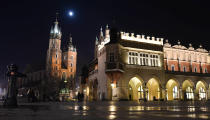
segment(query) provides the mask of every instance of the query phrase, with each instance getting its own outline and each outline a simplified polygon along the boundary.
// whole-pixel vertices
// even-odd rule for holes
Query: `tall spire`
[[[105,38],[110,38],[110,34],[109,36],[110,32],[109,27],[107,23],[105,31]]]
[[[70,33],[69,43],[72,44],[72,37]]]
[[[61,29],[62,28],[59,28],[58,22],[59,24],[58,19],[58,13],[56,13],[56,18],[54,24],[55,25],[51,27],[50,33],[50,37],[54,39],[57,38],[57,39],[61,39],[61,34],[62,36]]]
[[[101,25],[100,32],[100,37],[103,37],[103,30]]]
[[[95,45],[99,45],[98,44],[99,40],[98,42],[98,37],[96,36],[96,37]]]
[[[108,23],[106,26],[106,29],[109,29]]]
[[[69,40],[67,46],[69,51],[73,51],[74,49],[74,47],[72,41],[72,35],[70,34]]]
[[[56,12],[56,19],[54,23],[55,24],[54,27],[54,33],[58,33],[59,35],[60,31],[58,25],[58,14],[60,13]]]
[[[59,13],[57,11],[56,13],[56,17],[55,24],[58,24],[58,17]]]

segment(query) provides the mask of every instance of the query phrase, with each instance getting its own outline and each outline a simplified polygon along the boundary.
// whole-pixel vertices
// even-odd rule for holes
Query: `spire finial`
[[[57,11],[56,14],[56,19],[55,23],[58,24],[58,17],[59,13]]]
[[[103,37],[103,30],[101,25],[100,32],[100,36]]]
[[[70,32],[70,43],[72,43],[72,36]]]
[[[108,27],[108,23],[106,26],[106,29],[108,29],[109,25]]]
[[[95,43],[97,46],[98,42],[98,37],[96,35],[96,39]]]
[[[202,47],[201,43],[199,47],[202,48]]]
[[[178,41],[178,45],[182,44],[181,43],[179,39]]]

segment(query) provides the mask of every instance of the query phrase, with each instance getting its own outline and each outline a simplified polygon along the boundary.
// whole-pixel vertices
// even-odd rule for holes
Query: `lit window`
[[[200,87],[199,92],[199,100],[205,99],[206,97],[206,93],[204,89],[205,88]]]
[[[173,65],[171,65],[171,71],[175,71],[175,66]]]
[[[159,66],[159,60],[160,62],[159,58],[159,55],[154,55],[143,53],[139,53],[139,54],[135,52],[129,52],[128,55],[128,64],[132,64],[150,66],[155,66],[153,67]]]
[[[187,87],[186,90],[186,98],[192,100],[190,99],[194,99],[194,95],[193,91],[191,87]]]
[[[129,59],[128,63],[131,64],[138,64],[138,53],[130,52],[129,53]]]
[[[177,99],[178,97],[178,87],[176,85],[173,89],[173,99]]]
[[[141,86],[139,86],[138,91],[138,97],[139,99],[143,99],[144,98],[144,94],[143,87]]]

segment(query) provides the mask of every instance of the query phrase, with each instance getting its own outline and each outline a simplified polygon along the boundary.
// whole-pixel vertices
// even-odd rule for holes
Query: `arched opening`
[[[167,99],[168,100],[174,100],[179,99],[179,86],[177,82],[178,81],[176,81],[172,79],[171,79],[167,82],[166,86],[167,92],[167,97],[166,95]]]
[[[182,85],[183,97],[184,100],[194,100],[194,96],[193,87],[193,83],[191,81],[187,80],[185,80]]]
[[[136,77],[133,77],[129,82],[129,100],[137,100],[145,98],[144,97],[144,93],[143,88],[142,84],[143,85],[141,81],[141,80]]]
[[[155,78],[151,78],[147,83],[147,85],[146,85],[148,89],[147,100],[152,101],[158,99],[160,99],[160,87],[159,83]]]
[[[199,100],[202,100],[207,99],[206,88],[205,83],[201,81],[198,81],[196,85],[196,91],[195,92]]]

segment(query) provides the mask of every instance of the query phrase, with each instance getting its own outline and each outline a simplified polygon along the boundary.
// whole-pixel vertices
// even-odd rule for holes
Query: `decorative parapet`
[[[121,39],[126,40],[134,41],[146,43],[159,45],[163,45],[163,38],[158,38],[142,35],[138,35],[138,33],[135,37],[134,33],[129,34],[131,33],[129,33],[121,32]]]
[[[202,47],[202,46],[201,44],[197,50],[196,48],[196,51],[201,52],[208,53],[208,51]]]
[[[166,42],[164,45],[164,47],[170,48],[171,46],[171,45],[168,41],[167,39]]]

